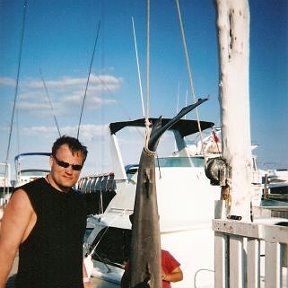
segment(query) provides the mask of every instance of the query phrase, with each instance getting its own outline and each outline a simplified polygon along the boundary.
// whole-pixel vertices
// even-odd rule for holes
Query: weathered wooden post
[[[250,209],[251,176],[252,162],[250,128],[249,89],[249,25],[250,20],[248,0],[215,0],[218,14],[217,23],[220,64],[219,95],[221,110],[222,136],[222,144],[223,158],[225,159],[228,169],[226,181],[224,186],[222,186],[222,200],[226,200],[227,214],[241,216],[243,221],[249,221]]]

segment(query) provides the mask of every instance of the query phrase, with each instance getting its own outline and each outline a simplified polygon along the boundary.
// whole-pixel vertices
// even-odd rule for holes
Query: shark
[[[207,100],[208,98],[198,99],[195,103],[185,107],[173,118],[162,127],[162,117],[159,117],[152,126],[150,133],[146,133],[145,144],[142,151],[139,163],[134,207],[134,211],[130,218],[132,225],[132,232],[130,252],[130,262],[129,266],[130,271],[129,288],[158,288],[162,287],[161,270],[161,251],[160,228],[156,189],[155,166],[155,154],[161,137],[165,131],[169,129],[183,117],[188,113]]]

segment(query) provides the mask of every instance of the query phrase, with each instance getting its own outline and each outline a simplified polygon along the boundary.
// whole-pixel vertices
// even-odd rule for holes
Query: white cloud
[[[80,131],[80,137],[88,141],[91,141],[91,139],[101,137],[107,133],[107,129],[108,129],[106,125],[101,125],[85,124],[87,125],[82,125]],[[27,127],[23,128],[22,133],[23,135],[28,136],[28,135],[33,136],[46,135],[44,136],[49,137],[52,135],[54,136],[56,130],[54,126],[30,126],[32,127]],[[73,126],[66,126],[62,127],[60,131],[62,135],[72,135],[72,136],[76,134],[78,128],[79,127],[75,125]]]
[[[7,86],[11,86],[15,87],[16,82],[15,79],[14,79],[7,77],[0,77],[0,85]]]
[[[124,79],[109,75],[99,75],[91,74],[89,80],[89,84],[88,89],[93,89],[97,88],[98,91],[105,90],[115,90],[119,89]],[[57,80],[45,80],[45,84],[48,89],[59,89],[59,90],[63,89],[74,90],[85,89],[87,82],[87,77],[79,78],[73,78],[68,76],[64,76]],[[27,79],[21,82],[22,88],[37,89],[44,89],[44,85],[42,80]]]
[[[78,77],[78,78],[66,76],[58,79],[48,80],[44,81],[47,88],[48,96],[42,80],[40,80],[29,78],[23,79],[19,84],[17,106],[19,112],[24,111],[39,117],[41,115],[45,117],[51,113],[51,104],[54,112],[57,116],[65,115],[79,109],[82,105],[85,89],[87,82],[87,77]],[[94,110],[106,105],[113,105],[117,103],[117,101],[108,96],[121,88],[123,82],[122,78],[111,75],[99,75],[91,74],[88,88],[86,92],[84,107],[85,109]],[[4,77],[0,78],[0,85],[7,86],[15,86],[15,79]]]

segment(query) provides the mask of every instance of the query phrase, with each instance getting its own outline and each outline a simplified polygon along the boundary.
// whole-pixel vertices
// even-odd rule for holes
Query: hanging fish
[[[161,116],[155,123],[152,123],[152,129],[150,134],[146,134],[147,138],[140,158],[138,174],[135,200],[133,217],[131,217],[132,223],[132,233],[130,259],[129,267],[130,273],[130,287],[133,288],[147,287],[156,288],[162,287],[161,272],[161,254],[160,231],[158,210],[156,190],[155,167],[155,154],[160,138],[166,130],[170,128],[186,114],[207,100],[207,98],[203,99],[199,99],[196,103],[183,108],[177,115],[162,127],[162,120]]]

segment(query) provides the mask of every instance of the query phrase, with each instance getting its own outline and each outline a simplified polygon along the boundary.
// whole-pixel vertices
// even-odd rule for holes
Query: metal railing
[[[213,220],[213,228],[215,235],[215,245],[214,260],[215,274],[214,278],[215,288],[287,288],[288,282],[287,264],[288,260],[287,250],[288,242],[288,234],[287,219],[280,220],[277,222],[271,218],[259,223],[246,223],[229,220],[223,220],[217,219]]]

